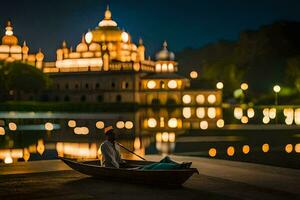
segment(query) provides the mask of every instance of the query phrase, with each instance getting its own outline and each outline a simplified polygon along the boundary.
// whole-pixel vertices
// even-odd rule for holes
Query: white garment
[[[114,145],[110,142],[106,140],[101,145],[100,150],[101,148],[102,158],[102,166],[106,167],[119,168],[119,164],[122,163],[123,163],[123,160],[121,158],[120,153],[120,149],[119,145],[115,143],[115,145]]]

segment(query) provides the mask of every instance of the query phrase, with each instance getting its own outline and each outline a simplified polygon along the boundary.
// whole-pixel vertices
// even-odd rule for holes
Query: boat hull
[[[119,181],[124,182],[139,183],[151,185],[156,185],[170,187],[179,187],[191,177],[194,173],[198,173],[197,169],[193,168],[188,169],[170,170],[141,170],[130,168],[113,168],[101,167],[99,161],[93,161],[79,162],[65,158],[61,158],[61,160],[73,169],[83,174],[91,176],[95,178],[107,181]],[[128,165],[133,167],[138,166],[154,163],[155,162],[141,161],[127,161]]]

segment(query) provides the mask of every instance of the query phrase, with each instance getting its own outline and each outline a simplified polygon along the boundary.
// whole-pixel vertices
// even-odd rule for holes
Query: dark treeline
[[[257,31],[243,31],[237,41],[220,41],[210,44],[198,49],[185,49],[184,51],[177,53],[177,58],[180,64],[180,74],[188,75],[192,68],[200,72],[200,79],[210,82],[214,84],[219,81],[224,82],[224,96],[230,98],[232,95],[233,91],[239,88],[241,83],[245,82],[249,83],[249,97],[252,94],[254,101],[267,94],[272,95],[272,87],[276,84],[283,86],[282,95],[293,97],[299,93],[300,89],[300,22],[280,21],[272,24],[260,27]]]

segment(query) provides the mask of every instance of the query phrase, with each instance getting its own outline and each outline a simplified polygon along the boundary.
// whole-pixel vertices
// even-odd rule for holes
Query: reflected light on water
[[[208,122],[206,121],[201,121],[200,124],[200,128],[204,130],[208,129]]]
[[[169,138],[168,132],[163,132],[162,135],[162,142],[168,142]]]
[[[39,140],[36,148],[38,153],[41,155],[44,153],[45,149],[44,141],[43,140]]]
[[[74,120],[69,120],[68,122],[68,126],[72,128],[76,127],[76,121]]]
[[[241,119],[241,121],[243,124],[247,124],[249,120],[247,116],[243,116]]]
[[[196,114],[198,118],[204,118],[205,116],[205,108],[201,107],[200,107],[196,109]]]
[[[299,143],[295,145],[295,151],[296,153],[300,153],[300,143]]]
[[[191,108],[190,107],[186,107],[182,109],[184,110],[182,111],[184,118],[189,119],[191,116]]]
[[[4,127],[0,127],[0,135],[5,135],[5,131]]]
[[[176,128],[177,126],[177,119],[175,118],[171,118],[170,120],[169,118],[168,125],[170,128]]]
[[[293,150],[293,145],[292,144],[288,144],[285,146],[285,150],[287,153],[291,153]]]
[[[268,124],[270,122],[270,118],[268,116],[264,116],[263,118],[263,122],[264,124]]]
[[[105,125],[103,121],[97,121],[96,124],[96,128],[99,129],[103,129]]]
[[[159,131],[157,134],[156,132],[156,142],[162,142],[162,135]]]
[[[26,161],[28,161],[30,157],[30,153],[28,149],[26,148],[24,148],[23,153],[23,159]]]
[[[227,149],[227,155],[229,156],[233,156],[235,152],[235,150],[233,146],[229,146]]]
[[[157,126],[157,122],[156,119],[152,118],[149,118],[148,121],[148,127],[153,128],[155,128]]]
[[[12,157],[8,156],[10,157],[5,157],[4,162],[5,164],[9,164],[13,163],[13,161]]]
[[[74,133],[78,135],[85,135],[89,134],[89,130],[88,127],[77,127],[74,129]]]
[[[50,131],[52,131],[54,127],[52,123],[48,122],[46,123],[45,124],[45,130]]]
[[[242,148],[242,150],[244,154],[248,154],[250,151],[250,146],[248,145],[244,145]]]
[[[253,108],[248,108],[247,111],[247,115],[249,118],[253,118],[255,116],[255,112]]]
[[[276,117],[276,108],[272,108],[270,109],[268,114],[270,119],[275,119]]]
[[[265,153],[269,152],[270,146],[269,148],[269,144],[266,143],[262,145],[262,151]]]
[[[217,153],[217,150],[214,148],[210,148],[208,152],[209,156],[211,157],[215,157]]]
[[[56,148],[58,155],[58,156],[62,156],[71,158],[84,159],[96,159],[98,156],[98,152],[97,145],[94,143],[91,144],[87,143],[67,143],[59,142],[56,144]]]
[[[216,116],[216,108],[212,107],[209,107],[207,113],[209,118],[214,119]]]
[[[116,123],[116,127],[120,129],[122,129],[126,126],[125,125],[124,121],[119,121]]]
[[[234,108],[234,117],[237,119],[241,119],[243,116],[243,109],[239,107],[235,107],[237,108]]]
[[[14,131],[18,130],[17,129],[17,125],[15,124],[17,123],[11,122],[8,124],[9,130]]]
[[[125,124],[125,128],[128,129],[132,129],[133,127],[133,122],[131,121],[126,121]]]
[[[219,119],[216,123],[217,127],[219,128],[223,128],[225,123],[223,119]]]

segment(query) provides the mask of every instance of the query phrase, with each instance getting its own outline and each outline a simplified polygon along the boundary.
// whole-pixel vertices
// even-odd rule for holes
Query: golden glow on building
[[[205,99],[204,95],[200,94],[196,96],[196,102],[199,104],[204,104],[205,103]]]
[[[87,127],[78,127],[74,128],[74,133],[77,135],[88,135],[89,133],[89,128]]]
[[[220,120],[217,120],[216,124],[218,128],[223,128],[225,124],[224,120],[222,119],[218,119]]]
[[[23,46],[18,45],[18,38],[14,35],[12,23],[8,20],[6,27],[5,35],[2,38],[2,43],[0,46],[0,60],[3,61],[10,62],[19,61],[35,66],[41,70],[43,62],[44,56],[40,49],[37,54],[29,54],[29,48],[24,40]]]
[[[45,123],[45,130],[50,131],[52,131],[54,128],[53,124],[49,122]]]
[[[216,101],[217,100],[215,95],[214,94],[210,94],[207,98],[207,100],[210,104],[214,104]]]
[[[186,104],[190,104],[191,102],[191,96],[186,94],[186,96],[185,94],[182,98],[183,103]]]
[[[247,110],[247,114],[248,118],[253,118],[255,114],[255,112],[253,108],[248,108]]]
[[[157,126],[157,122],[156,119],[152,118],[149,118],[148,121],[148,127],[153,128],[155,128]]]
[[[243,116],[241,119],[241,121],[243,124],[247,124],[249,120],[247,116]]]
[[[222,82],[218,82],[216,85],[216,88],[221,90],[222,88],[223,90],[224,84]]]
[[[287,153],[291,153],[293,150],[293,145],[292,144],[288,144],[285,146],[285,150]]]
[[[0,135],[5,135],[5,131],[4,127],[0,127]]]
[[[200,123],[200,127],[203,131],[204,130],[208,129],[208,122],[204,120],[205,121],[201,121]]]
[[[18,130],[17,129],[17,125],[15,124],[17,123],[11,122],[8,124],[9,130],[14,131]]]
[[[124,121],[119,121],[116,123],[116,127],[119,129],[123,129],[125,126],[125,125]]]
[[[106,126],[105,125],[103,121],[97,121],[96,124],[96,128],[98,129],[102,129]]]
[[[190,76],[193,80],[194,79],[198,78],[198,72],[196,71],[192,71],[190,72]]]

